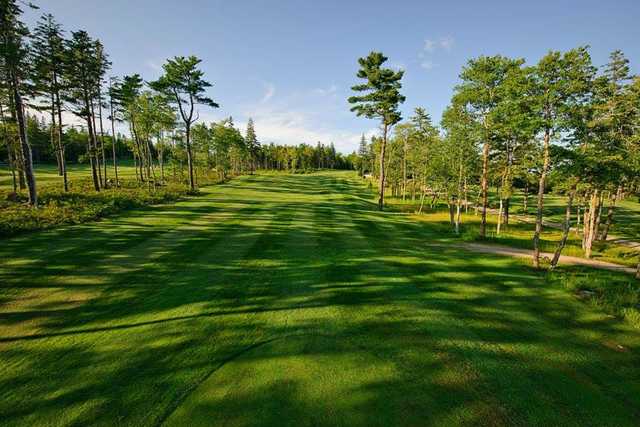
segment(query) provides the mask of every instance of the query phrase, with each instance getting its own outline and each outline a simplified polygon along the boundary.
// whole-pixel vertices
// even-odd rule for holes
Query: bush
[[[99,219],[121,211],[156,204],[175,201],[189,194],[193,194],[186,186],[180,183],[171,183],[150,189],[133,181],[122,181],[120,187],[105,189],[99,192],[93,191],[90,181],[83,181],[76,184],[72,190],[66,193],[59,189],[45,186],[41,187],[39,193],[39,206],[37,210],[28,206],[26,194],[18,194],[16,199],[11,200],[11,193],[5,191],[0,193],[0,237],[12,236],[23,232],[47,229],[66,224],[75,224]]]

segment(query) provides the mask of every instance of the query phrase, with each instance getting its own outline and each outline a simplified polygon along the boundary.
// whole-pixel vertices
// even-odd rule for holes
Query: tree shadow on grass
[[[249,195],[243,183],[221,186],[203,206],[203,198],[169,207],[173,221],[161,210],[10,240],[1,250],[0,278],[3,282],[0,317],[0,390],[4,390],[0,413],[7,424],[113,424],[154,425],[164,421],[180,423],[180,414],[207,424],[270,425],[382,425],[485,424],[490,416],[498,425],[529,424],[633,425],[640,407],[639,336],[628,326],[573,299],[561,289],[545,286],[545,277],[517,261],[428,246],[442,231],[404,216],[378,214],[362,188],[340,175],[252,176]],[[262,202],[251,199],[257,191]]]

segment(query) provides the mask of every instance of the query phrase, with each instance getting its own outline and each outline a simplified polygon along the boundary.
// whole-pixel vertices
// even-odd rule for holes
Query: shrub
[[[29,231],[42,230],[66,224],[75,224],[99,219],[124,210],[142,207],[150,205],[175,201],[189,194],[198,194],[189,191],[188,187],[180,183],[171,183],[150,189],[133,181],[122,181],[120,187],[104,189],[99,192],[93,191],[89,181],[82,181],[74,184],[74,188],[68,193],[56,188],[44,186],[40,188],[38,209],[34,209],[28,206],[26,196],[20,193],[13,199],[8,191],[0,192],[0,237],[5,237]]]

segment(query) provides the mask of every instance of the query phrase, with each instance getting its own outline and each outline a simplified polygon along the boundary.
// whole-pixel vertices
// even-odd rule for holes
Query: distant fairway
[[[520,261],[429,245],[451,239],[439,224],[422,222],[399,212],[378,212],[370,194],[352,172],[324,172],[306,175],[264,174],[237,178],[226,184],[202,188],[203,195],[171,205],[138,210],[98,222],[34,233],[0,242],[0,425],[282,425],[409,426],[440,425],[522,425],[633,426],[640,420],[640,331],[579,300]]]
[[[58,186],[62,189],[62,178],[58,174],[57,166],[54,164],[37,164],[35,167],[36,180],[38,185],[53,186]],[[68,179],[72,183],[91,179],[91,167],[87,164],[67,164]],[[135,179],[135,170],[132,161],[125,161],[118,165],[118,174],[120,179]],[[0,166],[0,190],[10,190],[12,186],[12,178],[10,170],[5,166]],[[108,163],[107,168],[107,177],[111,179],[115,178],[113,165]]]

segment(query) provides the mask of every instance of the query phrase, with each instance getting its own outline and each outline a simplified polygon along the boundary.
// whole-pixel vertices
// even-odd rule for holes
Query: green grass
[[[525,249],[533,249],[533,236],[536,224],[518,221],[513,215],[508,226],[503,225],[499,236],[496,230],[497,214],[489,212],[487,216],[487,228],[485,241]],[[624,246],[610,241],[605,242],[594,242],[592,258],[597,260],[616,263],[632,267],[636,267],[640,259],[640,250]],[[631,206],[630,210],[624,211],[621,207],[617,212],[618,230],[625,225],[630,231],[626,235],[629,239],[640,222],[640,205],[636,207],[632,201],[624,201],[623,206]],[[438,224],[446,230],[450,229],[448,208],[441,202],[435,209],[430,209],[428,204],[424,205],[423,214],[414,216],[416,220]],[[462,215],[462,237],[467,240],[478,240],[480,222],[481,218],[479,213],[475,216],[474,209],[470,208],[469,213]],[[561,229],[545,226],[541,238],[541,251],[554,253],[562,234]],[[581,246],[581,235],[575,232],[571,232],[562,254],[571,256],[584,257],[584,252]],[[386,198],[387,202],[391,208],[399,212],[411,213],[416,212],[420,202],[404,201],[398,198]],[[551,207],[546,211],[547,215],[544,219],[562,221],[553,215],[553,206],[560,206],[559,196],[548,195]],[[512,214],[518,214],[517,210]]]
[[[57,166],[54,164],[36,164],[35,169],[36,181],[38,185],[63,188],[62,179],[58,174]],[[91,170],[88,164],[68,164],[67,169],[68,179],[71,184],[71,190],[82,181],[91,179]],[[136,180],[135,169],[132,161],[123,161],[119,163],[118,172],[119,179],[125,179]],[[12,187],[12,178],[10,170],[5,167],[0,167],[0,190],[10,190]],[[108,161],[107,170],[107,176],[112,179],[115,177],[112,165]]]
[[[237,178],[225,184],[203,188],[203,195],[166,206],[132,211],[99,222],[60,228],[1,241],[0,257],[0,424],[7,425],[361,425],[569,425],[636,426],[640,410],[640,329],[574,296],[561,277],[615,278],[615,283],[633,284],[632,277],[569,268],[550,275],[532,270],[521,260],[475,254],[433,245],[454,239],[438,223],[422,222],[398,212],[377,212],[371,195],[351,173],[323,173],[297,175],[267,174]]]
[[[634,239],[640,241],[640,221],[637,220],[640,216],[640,204],[638,196],[631,196],[617,204],[614,217],[614,221],[611,227],[610,234],[630,239]],[[545,194],[543,215],[546,220],[558,223],[564,223],[567,197],[556,194]],[[520,191],[516,191],[512,198],[513,213],[518,214],[523,214],[523,193]],[[529,199],[528,215],[533,216],[535,212],[537,200],[537,194],[532,194]],[[494,194],[492,206],[497,208],[498,202]],[[607,214],[608,201],[606,201],[603,216]],[[575,224],[575,218],[576,206],[574,205],[573,227]]]

